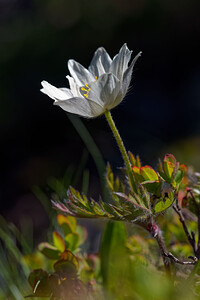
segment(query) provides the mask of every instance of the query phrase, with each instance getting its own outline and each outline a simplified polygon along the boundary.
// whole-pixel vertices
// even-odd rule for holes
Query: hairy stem
[[[161,254],[162,256],[165,269],[168,276],[171,277],[170,262],[170,260],[168,256],[168,252],[163,238],[162,233],[160,228],[153,219],[154,218],[150,218],[148,222],[145,224],[141,224],[142,227],[146,229],[150,233],[153,238],[155,238],[160,249]]]
[[[107,110],[104,114],[113,133],[120,150],[121,153],[126,167],[129,179],[131,186],[134,192],[136,192],[136,186],[132,170],[130,161],[128,157],[127,152],[124,145],[119,133],[117,129],[113,119],[112,118],[110,111]]]

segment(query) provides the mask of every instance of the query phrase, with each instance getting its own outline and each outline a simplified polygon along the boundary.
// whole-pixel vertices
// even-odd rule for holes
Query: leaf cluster
[[[184,165],[180,165],[172,154],[166,154],[162,162],[159,163],[157,173],[150,165],[142,166],[138,156],[135,158],[132,153],[129,152],[129,156],[137,188],[136,192],[132,191],[127,183],[126,176],[126,170],[124,170],[124,175],[125,177],[123,181],[114,175],[109,164],[107,166],[106,178],[108,188],[111,194],[112,201],[109,203],[103,202],[100,197],[98,202],[92,199],[89,199],[83,194],[70,187],[67,192],[67,198],[59,202],[52,201],[54,207],[62,213],[72,216],[90,218],[107,218],[115,220],[125,220],[131,222],[142,221],[164,211],[172,205],[178,193],[187,170]]]

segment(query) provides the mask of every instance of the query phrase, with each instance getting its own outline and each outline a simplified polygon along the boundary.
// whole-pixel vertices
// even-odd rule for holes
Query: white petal
[[[51,98],[55,100],[64,100],[68,99],[72,97],[72,94],[70,90],[66,88],[65,87],[63,91],[63,88],[57,88],[54,86],[45,81],[42,81],[41,83],[43,87],[44,88],[40,91],[47,95]]]
[[[72,59],[68,61],[68,67],[72,77],[74,78],[76,82],[79,86],[83,86],[84,84],[95,80],[94,76],[85,68],[80,64],[74,60],[72,60]]]
[[[101,59],[102,63],[106,73],[108,73],[110,68],[110,66],[112,62],[112,60],[107,52],[104,48],[102,48]]]
[[[97,81],[95,82],[90,83],[89,86],[91,89],[88,94],[88,98],[91,100],[95,101],[101,105],[106,109],[110,109],[114,107],[114,103],[117,97],[120,90],[120,81],[112,74],[103,74],[103,75],[99,77]]]
[[[79,91],[79,87],[76,83],[73,77],[71,77],[68,75],[65,77],[68,79],[69,83],[70,89],[73,95],[73,97],[82,97]]]
[[[96,117],[100,115],[104,112],[103,107],[93,101],[87,100],[89,99],[79,98],[71,98],[65,101],[58,101],[54,102],[54,104],[59,106],[64,110],[68,112],[82,116],[88,118],[92,118]]]
[[[131,79],[133,68],[137,60],[141,55],[142,52],[139,52],[135,57],[128,68],[125,72],[123,76],[122,87],[122,91],[123,97],[125,96],[128,90],[129,84],[130,86]]]
[[[113,73],[121,82],[124,73],[128,66],[129,61],[130,61],[132,51],[130,51],[126,45],[125,43],[121,48],[118,54],[114,57],[110,67],[110,72]]]
[[[89,69],[90,72],[94,75],[95,79],[99,77],[106,72],[105,71],[105,70],[103,66],[101,61],[101,57],[99,56],[98,58],[96,55],[96,61],[92,64],[90,65],[88,69]]]
[[[100,76],[104,73],[108,73],[109,71],[110,66],[112,61],[110,57],[106,51],[103,47],[101,47],[97,49],[94,55],[90,64],[89,68],[88,68],[91,73],[95,76],[99,77]]]

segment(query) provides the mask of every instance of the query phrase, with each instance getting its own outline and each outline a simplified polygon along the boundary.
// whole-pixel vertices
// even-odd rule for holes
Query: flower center
[[[88,98],[90,90],[92,89],[85,83],[85,87],[82,87],[81,90],[87,93],[83,94],[86,98]]]

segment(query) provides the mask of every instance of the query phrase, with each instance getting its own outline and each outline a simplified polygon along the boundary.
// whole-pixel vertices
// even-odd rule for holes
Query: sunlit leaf
[[[67,244],[67,248],[72,251],[73,251],[77,248],[78,248],[80,240],[80,238],[78,234],[76,233],[72,233],[68,234],[66,237],[65,235],[65,240]]]
[[[158,175],[151,167],[146,165],[146,166],[140,168],[140,173],[144,180],[145,181],[158,181],[159,179]]]
[[[168,178],[171,178],[176,164],[176,158],[171,154],[166,154],[163,160],[163,168],[165,173]]]
[[[136,160],[133,154],[129,151],[128,153],[130,162],[132,166],[135,166],[136,164]]]
[[[65,242],[63,238],[58,232],[54,231],[53,234],[53,243],[56,248],[61,252],[64,252],[65,250]]]
[[[172,205],[174,200],[173,193],[172,191],[170,194],[169,192],[169,197],[164,197],[155,204],[153,208],[155,214],[160,213],[164,211]]]

